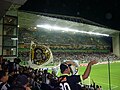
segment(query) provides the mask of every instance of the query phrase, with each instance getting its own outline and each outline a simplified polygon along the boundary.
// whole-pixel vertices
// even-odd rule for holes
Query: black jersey
[[[60,84],[59,84],[61,88],[61,90],[81,90],[81,88],[79,84],[77,83],[81,82],[80,75],[76,75],[68,76],[67,75],[59,77],[59,80]]]

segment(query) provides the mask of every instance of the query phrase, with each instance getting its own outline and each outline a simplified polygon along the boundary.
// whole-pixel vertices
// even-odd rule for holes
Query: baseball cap
[[[66,64],[62,63],[60,66],[61,73],[63,73],[65,70],[66,69],[72,65],[70,64]]]

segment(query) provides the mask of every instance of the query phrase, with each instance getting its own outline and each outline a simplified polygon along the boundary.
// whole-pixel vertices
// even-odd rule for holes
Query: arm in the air
[[[94,60],[89,62],[85,71],[83,75],[82,74],[82,78],[83,80],[87,79],[91,71],[91,66],[97,63],[97,62],[98,61]]]

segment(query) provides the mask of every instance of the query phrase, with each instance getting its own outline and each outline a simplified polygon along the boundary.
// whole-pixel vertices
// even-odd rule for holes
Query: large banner
[[[31,60],[29,62],[30,66],[34,68],[40,68],[40,66],[46,65],[51,62],[53,61],[53,56],[51,50],[49,49],[50,48],[44,45],[40,45],[32,44],[31,47]]]

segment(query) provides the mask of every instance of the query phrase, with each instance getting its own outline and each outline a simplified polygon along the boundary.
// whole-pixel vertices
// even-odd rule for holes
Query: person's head
[[[48,74],[46,73],[48,72],[46,68],[44,71],[44,74]]]
[[[60,66],[61,73],[64,74],[70,74],[71,72],[70,68],[71,64],[68,64],[62,63]]]
[[[3,71],[5,70],[0,70],[0,81],[4,83],[8,81],[8,76],[7,72]]]
[[[18,75],[16,80],[16,84],[18,84],[22,86],[27,86],[28,84],[28,79],[26,75]]]

